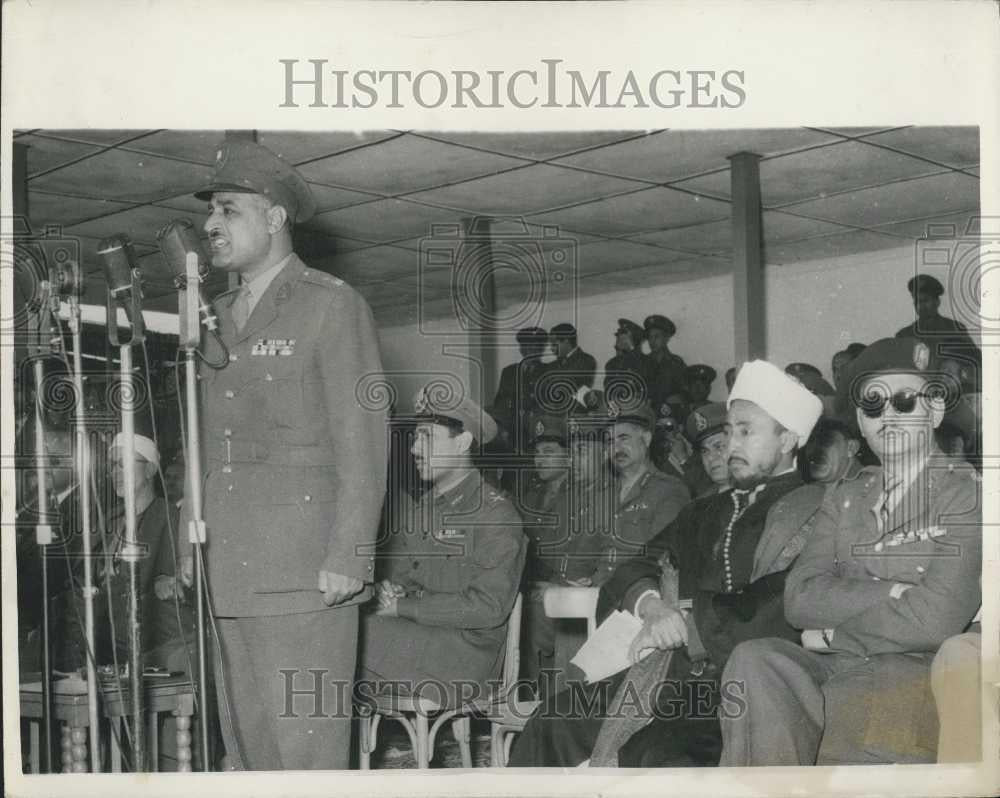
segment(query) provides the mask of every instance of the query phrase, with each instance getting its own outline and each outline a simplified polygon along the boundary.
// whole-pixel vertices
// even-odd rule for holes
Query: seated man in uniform
[[[803,486],[794,461],[821,412],[820,400],[770,363],[755,360],[742,367],[728,404],[728,461],[735,489],[692,502],[647,545],[645,555],[622,564],[602,588],[598,616],[617,609],[634,613],[644,624],[627,652],[633,667],[595,685],[572,684],[540,707],[513,744],[510,766],[575,766],[589,758],[592,766],[671,766],[716,764],[722,744],[716,712],[723,702],[718,678],[731,649],[741,640],[777,635],[792,640],[798,633],[785,622],[781,594],[787,571],[809,532],[823,491],[815,486]],[[691,599],[694,608],[687,619],[681,614],[679,599]]]
[[[462,398],[454,407],[441,406],[424,390],[419,393],[415,404],[418,422],[412,449],[420,477],[433,485],[416,502],[406,494],[393,497],[396,510],[389,515],[383,549],[378,554],[380,577],[372,611],[364,616],[359,675],[377,692],[414,694],[452,707],[471,697],[469,690],[487,697],[490,681],[500,677],[508,619],[519,589],[527,546],[520,517],[509,499],[487,485],[471,460],[478,444],[490,441],[498,432],[494,420],[471,400]]]
[[[699,458],[690,458],[685,465],[685,480],[695,499],[729,490],[730,478],[727,460],[728,454],[728,436],[725,428],[727,415],[725,403],[709,403],[695,408],[689,415],[685,424],[685,434],[689,442],[699,452]]]
[[[808,480],[826,484],[836,483],[844,478],[854,478],[861,467],[859,456],[862,446],[860,434],[852,424],[837,418],[823,417],[817,424],[805,448],[805,457],[808,470]]]
[[[650,450],[656,422],[654,413],[646,402],[631,410],[620,410],[614,402],[608,402],[608,409],[611,425],[609,431],[612,463],[617,477],[618,497],[614,533],[616,551],[619,558],[636,555],[651,538],[670,523],[690,500],[690,491],[681,479],[660,471],[650,459]]]
[[[931,659],[945,640],[967,628],[980,604],[981,541],[979,484],[973,468],[936,450],[933,432],[944,416],[944,401],[932,388],[938,377],[928,345],[909,337],[877,340],[850,364],[846,381],[861,432],[882,465],[865,468],[827,489],[814,531],[787,580],[784,599],[787,622],[803,631],[801,643],[784,639],[752,640],[734,649],[723,680],[745,685],[745,711],[723,722],[725,765],[926,763],[935,761],[936,733],[930,683]]]

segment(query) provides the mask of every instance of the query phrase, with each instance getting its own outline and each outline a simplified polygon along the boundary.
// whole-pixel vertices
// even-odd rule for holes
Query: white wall
[[[766,267],[767,358],[783,367],[793,361],[809,362],[819,367],[829,381],[832,354],[854,340],[865,343],[891,335],[913,320],[913,309],[905,285],[915,272],[913,246],[795,264]],[[651,287],[647,290],[609,293],[577,300],[579,346],[594,355],[600,367],[613,355],[613,334],[620,316],[639,322],[652,312],[670,316],[679,329],[670,347],[689,363],[708,363],[718,371],[712,398],[722,400],[725,396],[724,372],[734,362],[732,279],[725,275]],[[413,372],[449,370],[463,380],[469,378],[468,364],[455,357],[442,354],[442,346],[448,341],[461,344],[464,338],[459,332],[454,339],[421,336],[415,325],[383,328],[380,333],[384,363],[388,371],[399,372],[401,408],[409,408],[408,399],[420,382]],[[552,302],[545,308],[543,324],[548,327],[573,317],[568,300]],[[516,348],[501,351],[499,366],[517,361]],[[947,294],[942,301],[941,313],[952,316]],[[947,286],[946,273],[921,269],[934,274]]]

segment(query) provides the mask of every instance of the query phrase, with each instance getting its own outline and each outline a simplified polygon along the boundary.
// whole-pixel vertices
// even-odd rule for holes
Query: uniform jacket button
[[[304,496],[304,501],[309,502],[311,502],[311,495],[308,495],[308,494]]]
[[[224,430],[224,436],[228,438],[232,436],[232,431],[229,427]]]
[[[926,568],[922,566],[918,566],[917,565],[916,570],[918,573],[922,574],[926,572]]]
[[[226,399],[233,399],[235,395],[234,391],[230,390],[226,390],[224,395]]]
[[[229,356],[229,362],[236,362],[238,359],[238,355],[235,353],[230,353]]]

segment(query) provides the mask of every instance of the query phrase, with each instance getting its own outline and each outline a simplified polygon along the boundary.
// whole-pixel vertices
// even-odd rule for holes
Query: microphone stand
[[[125,537],[120,557],[127,565],[129,581],[128,633],[130,693],[133,722],[133,756],[135,772],[146,772],[145,731],[143,704],[143,670],[141,596],[139,581],[139,561],[142,554],[136,538],[137,516],[135,505],[135,454],[134,445],[135,391],[132,369],[132,347],[143,342],[145,333],[139,297],[140,293],[136,270],[132,270],[131,290],[127,294],[128,310],[132,334],[129,342],[121,343],[118,337],[115,292],[109,286],[106,305],[107,332],[111,345],[119,347],[122,407],[122,449],[124,485]]]
[[[79,267],[73,262],[69,279],[73,287],[68,299],[69,313],[68,325],[72,336],[73,358],[73,379],[76,402],[75,406],[77,470],[81,486],[82,550],[84,568],[83,593],[85,619],[86,661],[91,772],[100,772],[100,755],[97,686],[94,605],[94,600],[97,590],[94,586],[92,548],[89,440],[87,436],[84,395],[82,378],[81,313],[78,293]],[[82,762],[73,764],[74,772],[85,770]]]
[[[188,489],[186,499],[190,516],[189,529],[189,542],[194,546],[195,586],[197,621],[198,680],[196,690],[200,699],[199,723],[202,770],[209,771],[209,740],[206,686],[206,639],[205,620],[203,548],[206,542],[206,526],[203,518],[202,471],[199,410],[197,384],[197,352],[200,342],[199,313],[199,261],[197,253],[187,252],[185,259],[185,274],[177,277],[176,282],[180,295],[178,299],[180,343],[185,351],[187,459],[186,464]],[[190,770],[189,763],[178,763],[178,770]]]
[[[53,772],[52,760],[53,720],[51,688],[51,657],[48,549],[54,542],[49,502],[48,473],[46,466],[44,399],[45,358],[53,353],[53,325],[51,305],[47,299],[43,299],[33,323],[29,320],[28,333],[28,350],[33,359],[33,371],[35,390],[35,413],[34,452],[36,479],[37,522],[35,526],[36,542],[40,549],[42,585],[42,624],[41,628],[42,668],[41,678],[42,722],[44,742],[41,772]],[[43,296],[48,293],[51,285],[47,280],[41,284]]]

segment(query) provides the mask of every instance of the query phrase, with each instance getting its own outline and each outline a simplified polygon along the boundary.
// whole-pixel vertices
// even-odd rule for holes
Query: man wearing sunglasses
[[[934,433],[946,410],[930,348],[919,340],[895,338],[875,342],[849,365],[845,387],[862,434],[882,465],[864,468],[828,487],[815,529],[787,579],[784,598],[787,621],[803,630],[801,647],[785,639],[752,640],[735,648],[722,679],[742,686],[746,709],[740,716],[723,719],[723,765],[926,763],[935,762],[936,723],[929,679],[932,657],[944,641],[966,629],[980,605],[981,537],[978,477],[972,467],[937,450]]]

